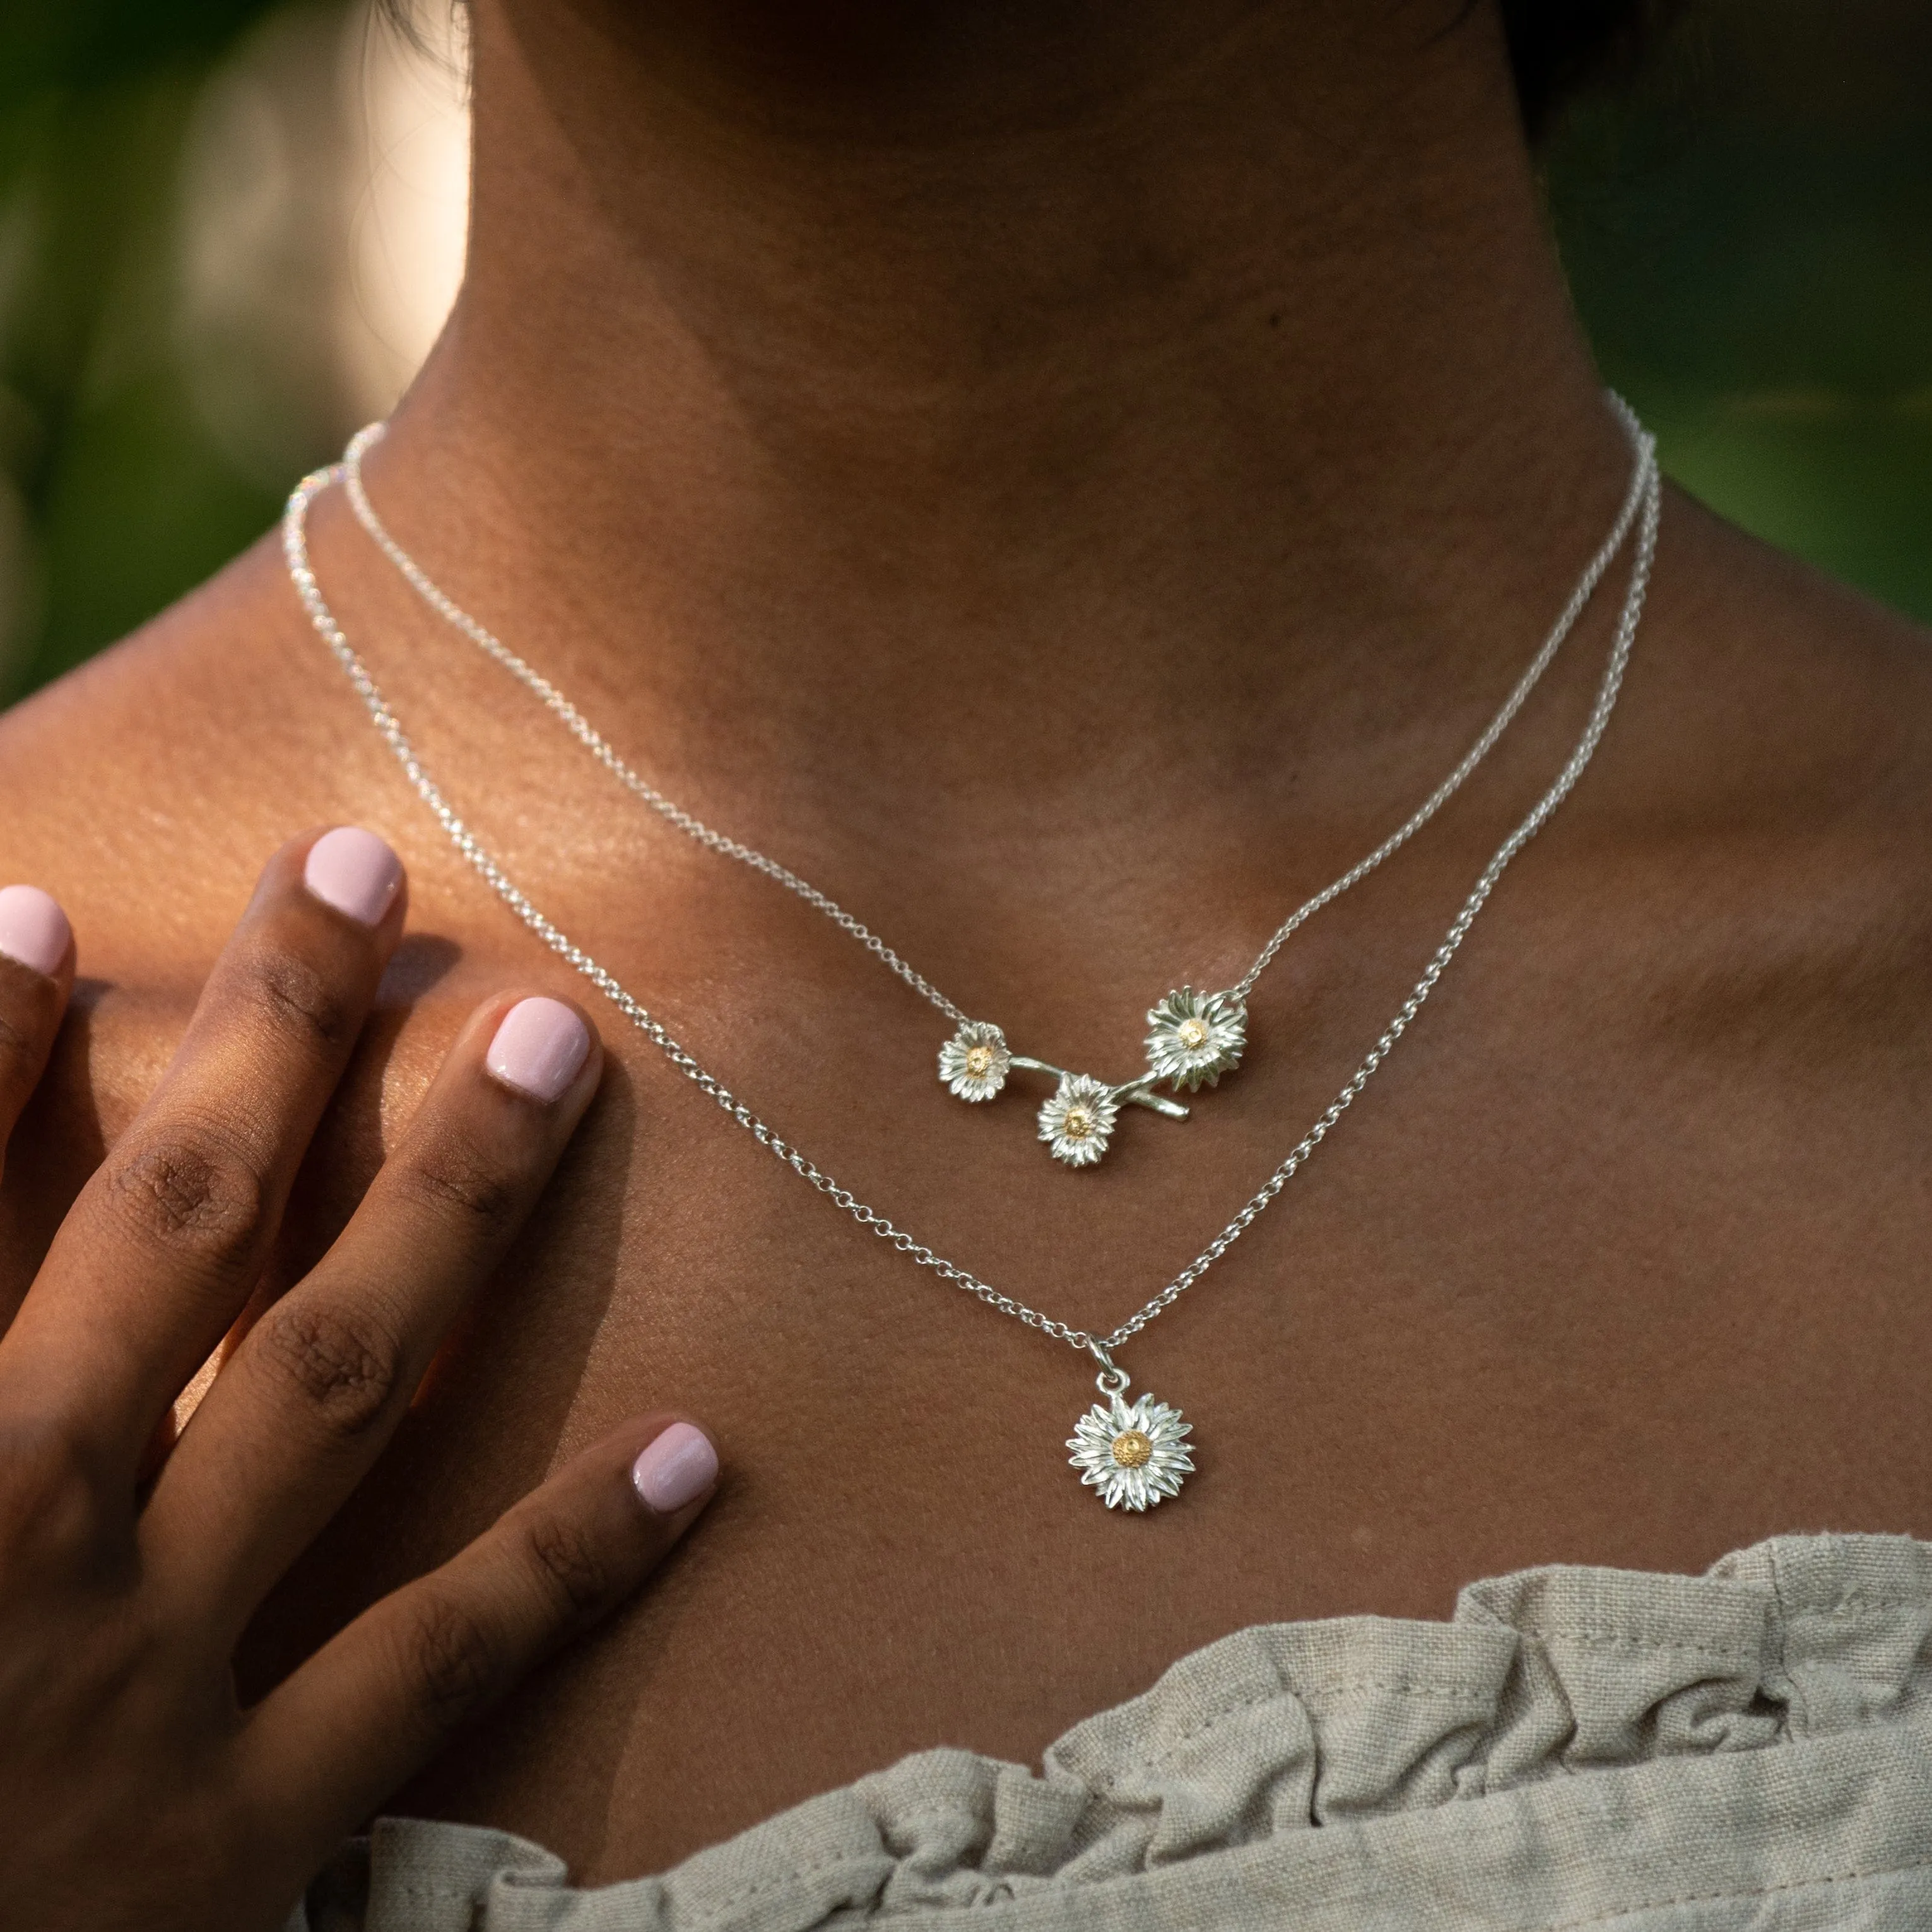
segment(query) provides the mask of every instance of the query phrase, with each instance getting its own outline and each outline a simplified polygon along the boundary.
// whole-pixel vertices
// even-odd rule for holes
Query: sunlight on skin
[[[180,334],[197,413],[229,458],[245,472],[275,484],[364,421],[386,414],[408,385],[443,325],[462,274],[467,214],[468,128],[460,18],[446,9],[426,9],[419,47],[364,5],[340,16],[300,6],[277,8],[212,75],[196,102],[182,183]]]
[[[415,374],[442,326],[461,278],[467,215],[469,122],[462,77],[467,63],[461,15],[451,8],[423,9],[426,55],[358,8],[345,28],[346,112],[361,123],[361,142],[352,146],[343,188],[350,207],[350,242],[336,332],[341,367],[359,419],[386,415]]]

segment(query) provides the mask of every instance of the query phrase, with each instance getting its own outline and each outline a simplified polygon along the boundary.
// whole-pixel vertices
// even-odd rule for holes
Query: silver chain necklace
[[[1367,876],[1424,827],[1470,777],[1514,720],[1586,609],[1639,515],[1649,460],[1640,424],[1619,398],[1609,398],[1636,446],[1636,459],[1625,497],[1610,532],[1586,567],[1550,633],[1489,724],[1452,771],[1406,820],[1368,854],[1294,910],[1270,937],[1240,980],[1222,991],[1198,992],[1189,984],[1171,989],[1146,1012],[1145,1070],[1124,1082],[1109,1082],[1012,1049],[1001,1026],[974,1018],[854,915],[778,860],[709,825],[648,783],[555,685],[451,598],[390,533],[370,501],[361,475],[363,456],[386,432],[384,423],[372,424],[352,438],[340,466],[352,510],[364,530],[424,603],[527,688],[616,778],[669,823],[700,844],[773,879],[832,921],[955,1024],[938,1056],[938,1079],[960,1100],[980,1104],[998,1097],[1016,1071],[1046,1075],[1056,1083],[1036,1115],[1036,1133],[1057,1160],[1076,1170],[1096,1165],[1108,1149],[1124,1106],[1135,1106],[1174,1120],[1186,1120],[1190,1108],[1155,1090],[1164,1082],[1174,1094],[1214,1086],[1240,1062],[1248,1048],[1248,1000],[1256,985],[1291,936],[1311,916]]]
[[[1275,1200],[1329,1134],[1414,1021],[1455,956],[1508,865],[1567,799],[1592,758],[1614,709],[1636,634],[1655,554],[1661,502],[1654,442],[1618,404],[1636,443],[1636,548],[1613,641],[1583,733],[1555,780],[1490,860],[1409,994],[1334,1099],[1248,1201],[1198,1256],[1124,1322],[1102,1336],[1062,1322],[997,1288],[939,1254],[862,1201],[768,1125],[696,1059],[611,972],[558,927],[526,896],[446,800],[322,596],[306,548],[306,516],[314,496],[346,475],[344,464],[311,473],[291,494],[283,522],[284,548],[292,582],[315,630],[341,668],[413,788],[459,852],[525,925],[608,998],[681,1072],[783,1163],[879,1239],[991,1307],[1095,1358],[1101,1398],[1076,1422],[1070,1461],[1106,1506],[1142,1512],[1174,1496],[1193,1466],[1181,1412],[1144,1393],[1128,1402],[1129,1376],[1113,1357],[1206,1274]],[[1293,928],[1292,922],[1270,944],[1256,970]],[[758,856],[742,848],[730,854],[758,865]]]

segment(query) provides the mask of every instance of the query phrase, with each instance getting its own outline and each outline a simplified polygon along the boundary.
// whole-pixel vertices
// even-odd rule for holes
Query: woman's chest
[[[917,1263],[778,1159],[608,1005],[589,1002],[614,1051],[604,1092],[527,1235],[440,1360],[398,1445],[263,1613],[249,1669],[269,1678],[376,1594],[452,1552],[572,1448],[627,1412],[675,1407],[714,1430],[726,1457],[726,1490],[674,1567],[616,1627],[560,1660],[399,1802],[524,1829],[592,1876],[658,1866],[786,1804],[935,1742],[1026,1759],[1073,1720],[1144,1688],[1174,1657],[1248,1622],[1361,1611],[1440,1616],[1465,1579],[1556,1560],[1689,1570],[1772,1532],[1801,1527],[1932,1532],[1932,1437],[1922,1428],[1932,1052],[1912,954],[1840,937],[1838,908],[1786,915],[1800,940],[1766,944],[1688,878],[1580,909],[1555,868],[1496,908],[1416,1023],[1264,1210],[1118,1358],[1142,1389],[1184,1412],[1195,1468],[1178,1497],[1142,1516],[1105,1510],[1068,1464],[1067,1438],[1096,1396],[1093,1361]],[[1351,1078],[1426,956],[1454,890],[1378,903],[1299,938],[1256,1000],[1244,1061],[1180,1122],[1131,1109],[1096,1167],[1069,1171],[1037,1139],[1040,1079],[968,1106],[934,1078],[946,1024],[801,910],[780,922],[688,896],[650,902],[649,925],[587,900],[570,914],[703,1064],[856,1199],[1002,1294],[1070,1327],[1108,1330],[1160,1295],[1239,1217]],[[298,1194],[284,1267],[299,1267],[339,1226],[467,1010],[506,986],[585,990],[427,845],[410,850],[414,931]],[[8,1209],[26,1250],[166,1061],[196,976],[145,977],[157,933],[82,907],[93,984],[9,1172]],[[1146,954],[1146,936],[1120,933],[1078,989],[1012,981],[1012,1037],[1060,1063],[1124,1078],[1154,993],[1104,963]]]
[[[1932,1444],[1916,1427],[1918,1367],[1932,1346],[1923,1149],[1886,1078],[1776,1049],[1684,1051],[1682,1014],[1596,1004],[1573,1027],[1520,979],[1488,982],[1405,1048],[1216,1264],[1118,1352],[1135,1384],[1184,1412],[1195,1468],[1179,1497],[1142,1516],[1105,1510],[1068,1463],[1067,1438],[1096,1395],[1094,1363],[880,1238],[608,1014],[616,1057],[602,1099],[525,1242],[451,1346],[400,1444],[264,1618],[256,1667],[269,1674],[371,1595],[451,1551],[567,1452],[628,1412],[674,1407],[704,1420],[725,1450],[727,1492],[674,1568],[616,1628],[561,1661],[401,1802],[526,1831],[593,1876],[653,1867],[798,1798],[935,1742],[1026,1759],[1072,1720],[1143,1688],[1174,1656],[1248,1622],[1361,1611],[1439,1616],[1466,1578],[1556,1560],[1689,1570],[1770,1532],[1796,1528],[1932,1531]],[[1060,1323],[1104,1333],[1161,1293],[1262,1186],[1322,1108],[1336,1038],[1303,1042],[1305,1063],[1203,1094],[1190,1121],[1134,1120],[1096,1174],[1066,1172],[1039,1145],[1025,1099],[963,1108],[932,1079],[930,1050],[801,995],[795,1013],[685,986],[693,1044],[844,1188],[991,1288]],[[497,964],[455,962],[404,1025],[387,1073],[393,1114],[438,1034]],[[309,1193],[316,1227],[346,1210],[381,1102],[352,1084]]]

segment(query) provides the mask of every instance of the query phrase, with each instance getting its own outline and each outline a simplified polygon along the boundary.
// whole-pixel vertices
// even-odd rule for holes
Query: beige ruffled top
[[[1861,1535],[1778,1539],[1726,1558],[1702,1578],[1552,1567],[1471,1586],[1447,1624],[1360,1617],[1248,1628],[1181,1659],[1144,1695],[1077,1725],[1049,1749],[1040,1772],[958,1750],[932,1750],[779,1815],[658,1876],[582,1892],[552,1856],[508,1834],[419,1821],[387,1820],[342,1851],[290,1921],[290,1932],[776,1932],[907,1919],[956,1932],[1388,1932],[1444,1927],[1563,1932],[1780,1932],[1932,1928],[1932,1544]]]

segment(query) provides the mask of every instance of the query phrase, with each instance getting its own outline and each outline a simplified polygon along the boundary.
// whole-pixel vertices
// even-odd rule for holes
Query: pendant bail
[[[1105,1344],[1090,1336],[1085,1346],[1101,1365],[1102,1372],[1096,1377],[1096,1384],[1102,1394],[1112,1398],[1122,1394],[1129,1385],[1131,1378],[1127,1372],[1116,1365]]]

